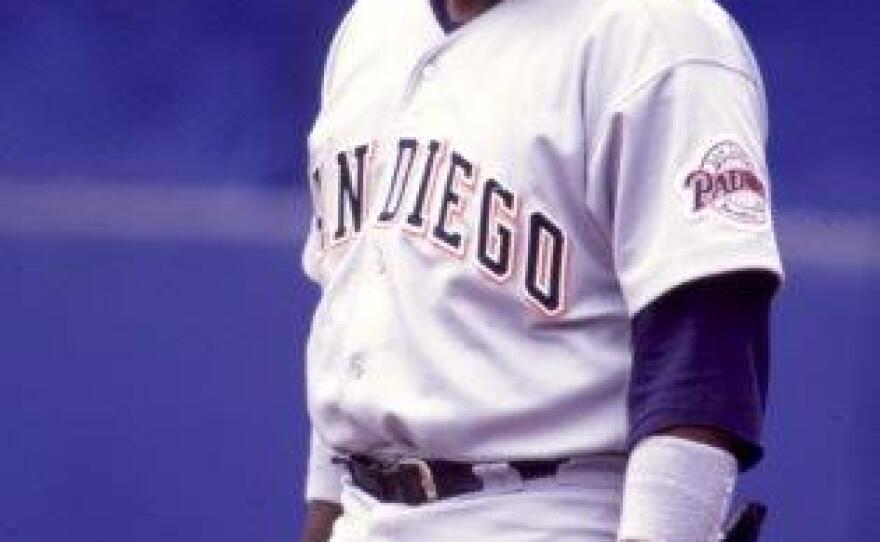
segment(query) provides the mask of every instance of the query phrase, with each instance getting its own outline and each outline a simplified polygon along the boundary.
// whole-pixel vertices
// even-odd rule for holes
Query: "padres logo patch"
[[[768,221],[768,199],[766,183],[756,174],[756,168],[743,148],[735,141],[724,141],[711,147],[702,160],[699,168],[688,174],[684,181],[683,187],[690,213],[695,216],[701,216],[707,213],[716,213],[736,224],[753,227],[766,225]]]

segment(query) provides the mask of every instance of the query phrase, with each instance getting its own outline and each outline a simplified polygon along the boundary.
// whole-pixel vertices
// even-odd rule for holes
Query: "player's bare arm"
[[[323,501],[310,501],[307,506],[306,515],[303,530],[301,535],[300,542],[326,542],[330,539],[334,523],[342,513],[342,509],[339,503]]]

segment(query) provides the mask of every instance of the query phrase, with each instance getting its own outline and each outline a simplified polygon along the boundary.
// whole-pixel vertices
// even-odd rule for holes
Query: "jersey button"
[[[356,355],[349,361],[347,370],[349,378],[353,380],[359,380],[364,376],[365,370],[363,357],[360,355]]]

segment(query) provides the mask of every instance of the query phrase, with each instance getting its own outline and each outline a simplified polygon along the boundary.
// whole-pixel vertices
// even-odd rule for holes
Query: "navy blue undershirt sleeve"
[[[760,440],[769,374],[769,306],[779,282],[774,275],[765,271],[739,271],[698,280],[672,290],[643,309],[632,319],[633,367],[628,403],[630,420],[629,445],[633,446],[643,438],[674,427],[687,426],[711,427],[722,431],[731,439],[733,450],[743,471],[758,463],[763,453]]]

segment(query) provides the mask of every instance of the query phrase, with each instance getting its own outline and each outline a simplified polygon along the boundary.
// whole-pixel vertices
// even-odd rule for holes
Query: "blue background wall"
[[[128,2],[3,0],[0,4],[0,542],[156,542],[291,541],[297,528],[306,431],[302,394],[302,343],[316,294],[298,272],[298,250],[309,207],[298,176],[303,169],[303,138],[314,110],[322,52],[346,3],[291,0],[193,0],[186,2]],[[781,239],[790,277],[775,314],[775,366],[767,431],[768,459],[744,481],[744,491],[771,504],[766,542],[880,540],[878,379],[875,351],[880,271],[877,109],[877,39],[880,10],[872,0],[828,3],[778,0],[726,3],[750,35],[767,75],[774,135],[771,147]]]

